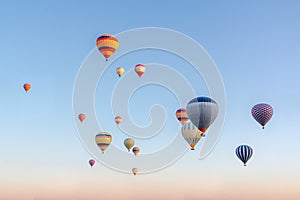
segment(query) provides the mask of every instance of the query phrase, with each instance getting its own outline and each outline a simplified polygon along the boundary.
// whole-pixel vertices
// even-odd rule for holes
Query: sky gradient
[[[299,130],[298,118],[300,97],[299,87],[300,23],[300,1],[253,1],[249,2],[233,1],[189,1],[185,2],[163,1],[127,1],[78,1],[53,1],[1,1],[0,6],[1,47],[0,52],[0,81],[2,88],[1,102],[0,155],[0,199],[13,200],[45,200],[122,199],[126,200],[141,199],[207,200],[270,199],[277,200],[282,199],[295,200],[300,198],[300,191]],[[136,176],[116,172],[98,163],[91,169],[87,162],[91,157],[81,143],[75,128],[72,111],[72,99],[73,85],[81,63],[94,48],[97,37],[105,33],[115,34],[129,29],[142,27],[159,27],[173,29],[188,35],[204,47],[217,65],[224,82],[226,93],[226,116],[222,136],[211,154],[203,160],[199,160],[197,151],[192,152],[188,151],[181,159],[169,167],[156,173]],[[135,52],[120,60],[129,70],[136,62],[131,59],[137,57],[144,62],[165,63],[178,69],[188,64],[171,55],[150,50],[145,52]],[[168,100],[162,100],[155,92],[163,89],[150,86],[142,89],[151,91],[138,112],[134,107],[134,102],[130,102],[133,119],[140,125],[146,125],[150,120],[141,113],[147,112],[151,104],[158,103],[168,106]],[[264,130],[252,119],[250,111],[253,105],[265,101],[274,107],[274,116]],[[246,168],[236,157],[234,150],[239,144],[248,144],[253,147],[254,153]],[[208,94],[201,81],[188,69],[181,72],[193,83],[197,81],[197,94]],[[151,152],[167,141],[169,137],[163,137],[152,145],[145,145],[145,152]],[[104,118],[100,111],[106,107],[100,103],[95,106],[99,119]],[[133,100],[139,101],[145,98],[141,90],[134,95]],[[28,81],[33,88],[26,94],[22,87]],[[167,116],[171,123],[176,122],[175,111]],[[114,72],[116,65],[107,71],[106,80]],[[114,118],[107,109],[104,114],[108,120]],[[178,104],[174,101],[166,109],[171,111]],[[101,83],[97,90],[96,99],[100,97]],[[117,74],[113,74],[112,83],[118,80]],[[166,91],[164,99],[173,97]],[[118,130],[112,122],[111,130]]]

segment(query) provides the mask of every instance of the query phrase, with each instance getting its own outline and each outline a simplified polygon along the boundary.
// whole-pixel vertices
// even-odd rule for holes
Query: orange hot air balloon
[[[180,110],[179,108],[176,112],[176,117],[178,120],[182,125],[186,123],[187,123],[187,122],[189,119],[187,114],[186,109],[182,108]]]
[[[122,117],[118,116],[116,116],[115,119],[116,124],[119,125],[122,121]]]
[[[101,54],[106,58],[106,61],[108,61],[108,58],[117,50],[119,42],[118,42],[117,38],[113,36],[110,34],[105,34],[97,38],[96,43],[96,45]]]
[[[135,67],[135,71],[138,75],[141,79],[141,76],[145,73],[146,69],[146,67],[142,64],[137,64]]]
[[[23,86],[24,90],[27,92],[31,89],[31,85],[29,83],[25,83]]]
[[[85,114],[82,113],[78,115],[79,120],[82,122],[84,121],[86,117]]]

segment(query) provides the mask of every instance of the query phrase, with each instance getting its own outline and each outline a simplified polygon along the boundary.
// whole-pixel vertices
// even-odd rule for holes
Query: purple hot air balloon
[[[89,163],[92,168],[95,163],[95,160],[91,159],[90,158]]]
[[[273,114],[273,109],[269,104],[263,103],[259,103],[261,104],[255,104],[257,105],[253,106],[251,112],[254,119],[260,124],[264,130],[264,127],[271,118]]]

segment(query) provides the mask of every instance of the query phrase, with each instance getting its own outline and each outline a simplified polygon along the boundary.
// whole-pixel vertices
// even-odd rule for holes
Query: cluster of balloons
[[[268,104],[264,103],[261,103],[254,105],[251,110],[251,113],[253,117],[262,127],[263,130],[265,126],[272,117],[273,115],[273,108]],[[241,145],[237,147],[235,151],[236,155],[244,164],[245,167],[246,165],[246,164],[250,158],[251,158],[253,153],[253,149],[248,145]]]
[[[105,34],[97,38],[96,43],[96,45],[100,53],[105,57],[106,61],[108,61],[109,57],[114,54],[114,52],[118,49],[119,43],[118,39],[114,36],[110,34]],[[138,75],[140,77],[145,73],[146,69],[146,67],[142,64],[137,64],[135,67],[135,71]],[[123,67],[119,67],[115,70],[119,77],[120,77],[124,74],[125,70]]]
[[[194,150],[196,145],[202,137],[204,137],[207,130],[210,126],[215,120],[218,114],[218,106],[216,102],[212,99],[208,97],[196,97],[189,101],[186,108],[181,108],[176,111],[176,117],[182,125],[181,131],[183,137],[188,144],[191,148],[191,150]]]
[[[98,37],[96,41],[96,45],[99,51],[104,57],[107,61],[114,52],[118,49],[119,43],[118,39],[112,35],[110,34],[105,34],[99,37]],[[103,155],[105,153],[104,152],[112,142],[112,136],[107,132],[99,132],[95,137],[95,142],[102,152]],[[136,146],[134,146],[135,142],[133,138],[126,138],[123,143],[129,153],[132,149],[132,153],[136,156],[140,153],[140,148]],[[134,69],[137,75],[141,78],[143,74],[144,74],[146,70],[146,66],[142,64],[137,64]],[[125,70],[123,67],[118,67],[116,70],[117,75],[120,77],[124,74]],[[122,118],[121,116],[117,116],[113,119],[118,126],[122,123]],[[81,123],[86,119],[86,115],[83,113],[81,113],[77,116]],[[132,171],[135,176],[138,173],[138,169],[133,167]],[[95,164],[95,160],[91,159],[89,163],[91,167]]]

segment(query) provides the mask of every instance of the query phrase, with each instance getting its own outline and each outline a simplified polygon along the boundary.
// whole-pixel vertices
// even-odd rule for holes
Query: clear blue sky
[[[0,25],[1,29],[0,45],[0,80],[2,93],[1,97],[0,160],[0,199],[33,199],[37,200],[56,199],[98,199],[101,195],[105,199],[145,199],[162,198],[183,199],[299,199],[300,162],[297,158],[300,151],[298,143],[300,139],[298,118],[300,97],[299,87],[300,23],[300,1],[283,1],[163,1],[81,1],[76,3],[72,1],[0,1]],[[189,153],[169,168],[157,173],[135,177],[110,170],[99,163],[91,170],[86,162],[91,158],[80,142],[74,125],[72,111],[72,95],[75,78],[81,64],[91,50],[95,48],[95,39],[103,33],[115,34],[130,29],[150,26],[169,28],[184,33],[199,42],[208,52],[218,67],[224,82],[227,98],[227,113],[222,137],[213,152],[205,160],[198,160],[197,153]],[[250,109],[256,102],[269,102],[274,108],[274,116],[263,132],[259,126],[251,117]],[[250,144],[254,149],[254,155],[247,168],[243,167],[234,154],[235,147],[242,143]],[[146,112],[152,103],[167,104],[156,96],[152,101],[148,101],[141,110]],[[142,125],[147,124],[147,118],[140,118],[140,112],[132,113],[134,119]],[[171,62],[158,56],[156,60],[150,57],[140,57],[149,62]],[[27,95],[22,87],[25,82],[32,83],[32,88]],[[142,99],[143,95],[137,92],[135,98]],[[152,151],[151,146],[147,146],[146,151]],[[169,119],[174,117],[174,113],[170,113]],[[101,105],[96,105],[97,110],[101,109]]]

